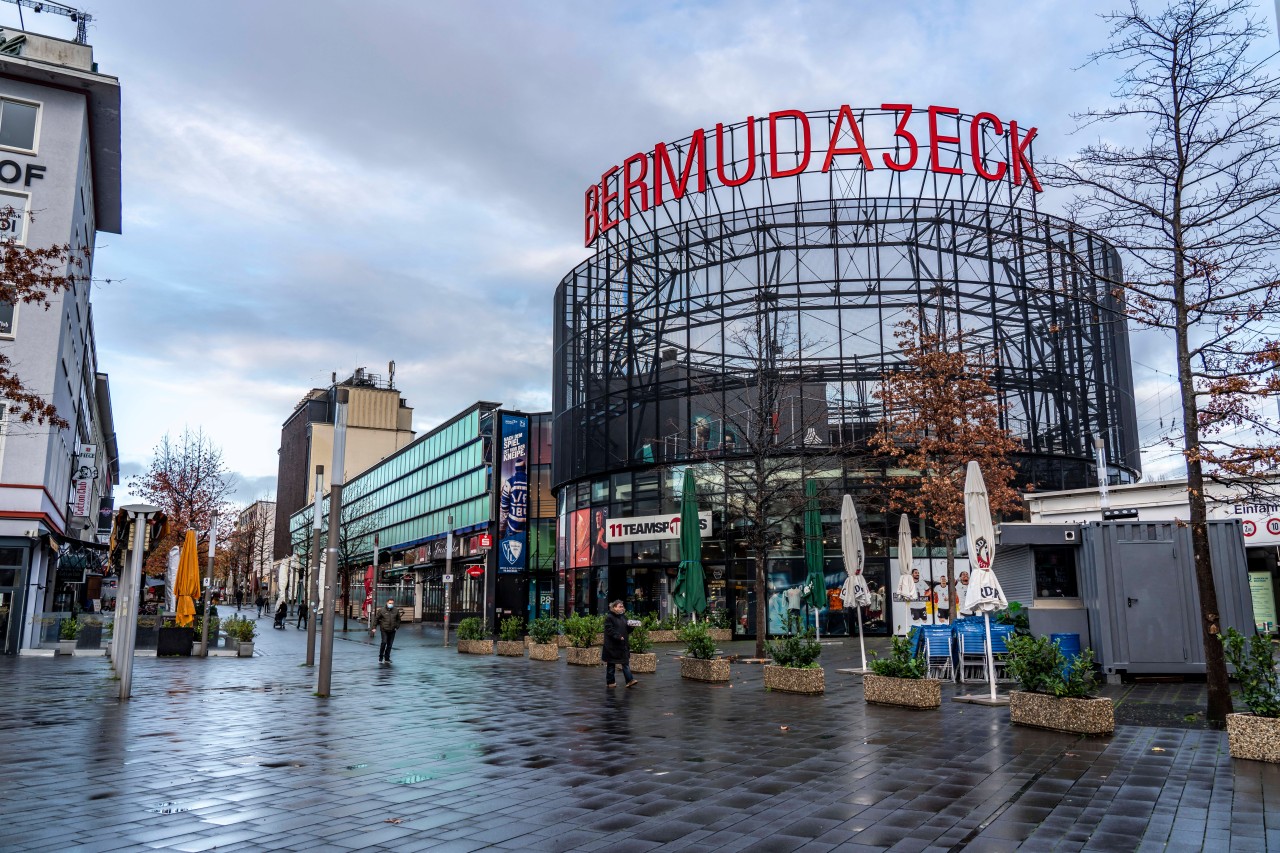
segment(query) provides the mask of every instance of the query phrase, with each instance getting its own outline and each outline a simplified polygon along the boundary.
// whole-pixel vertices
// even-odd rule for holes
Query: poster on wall
[[[1249,572],[1249,586],[1253,607],[1256,630],[1262,633],[1275,633],[1277,629],[1276,601],[1274,591],[1273,577],[1269,571]]]
[[[526,567],[528,536],[528,418],[523,416],[504,414],[502,420],[500,474],[498,572],[502,574],[519,572]]]
[[[958,561],[956,567],[957,579],[956,590],[948,590],[945,581],[947,560],[915,558],[912,562],[912,585],[915,591],[912,601],[900,601],[896,595],[892,595],[892,633],[904,637],[913,627],[938,624],[948,624],[954,615],[958,592],[963,595],[962,582],[967,587],[968,573]],[[899,570],[897,558],[889,560],[890,570],[889,590],[898,590]]]
[[[590,549],[590,565],[606,565],[608,561],[608,545],[606,539],[607,522],[608,522],[606,509],[596,508],[591,514]]]

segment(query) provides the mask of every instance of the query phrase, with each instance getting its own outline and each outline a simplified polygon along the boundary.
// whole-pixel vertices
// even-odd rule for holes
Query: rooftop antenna
[[[46,12],[67,17],[77,26],[76,35],[74,42],[78,44],[87,44],[87,29],[89,22],[93,20],[90,14],[60,3],[49,0],[3,0],[17,6],[19,11],[20,25],[25,31],[25,24],[22,14],[23,7],[31,9],[36,13]]]
[[[388,384],[388,388],[394,389],[395,367],[395,360],[390,360],[388,366],[388,371],[389,375]]]

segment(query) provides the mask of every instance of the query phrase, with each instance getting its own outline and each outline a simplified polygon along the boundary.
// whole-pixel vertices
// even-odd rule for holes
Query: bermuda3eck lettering
[[[908,104],[884,103],[878,109],[896,116],[892,133],[885,139],[873,138],[868,146],[857,111],[845,104],[831,114],[790,109],[771,112],[763,120],[749,115],[743,124],[728,126],[718,122],[712,132],[701,128],[681,144],[656,143],[652,151],[638,152],[604,171],[599,182],[585,190],[585,245],[639,213],[682,198],[691,190],[704,194],[710,187],[739,187],[757,175],[771,179],[797,176],[816,168],[823,174],[840,165],[837,158],[856,158],[840,168],[901,172],[916,169],[924,152],[927,172],[950,176],[972,174],[992,183],[1007,180],[1020,187],[1027,182],[1036,193],[1043,191],[1030,157],[1030,147],[1038,128],[1022,129],[1016,120],[1005,122],[989,111],[967,116],[954,107],[932,105],[920,110]],[[780,145],[780,131],[792,140]]]

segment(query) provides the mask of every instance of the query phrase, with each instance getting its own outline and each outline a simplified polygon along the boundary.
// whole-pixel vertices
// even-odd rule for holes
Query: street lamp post
[[[200,657],[208,657],[208,638],[210,602],[216,544],[217,512],[213,511],[210,521],[209,546],[206,575],[204,579],[203,598],[203,611],[200,653]]]
[[[322,645],[316,695],[326,698],[330,695],[334,634],[334,620],[331,615],[334,602],[334,581],[337,576],[339,557],[339,531],[344,475],[345,451],[349,389],[340,387],[337,392],[333,453],[333,469],[331,476],[329,523],[327,542],[326,578],[323,608],[325,616],[322,632]]]
[[[123,632],[118,639],[116,663],[116,670],[120,680],[119,697],[122,701],[131,698],[131,681],[137,619],[137,594],[146,547],[147,525],[149,518],[159,512],[158,507],[147,505],[132,505],[124,508],[132,526],[132,547],[129,558],[129,567],[118,594],[114,632]]]
[[[315,665],[316,620],[320,605],[319,597],[320,541],[322,525],[322,505],[324,465],[317,465],[315,494],[313,506],[313,525],[310,555],[310,568],[306,594],[309,611],[307,622],[307,648],[305,665],[309,667]]]

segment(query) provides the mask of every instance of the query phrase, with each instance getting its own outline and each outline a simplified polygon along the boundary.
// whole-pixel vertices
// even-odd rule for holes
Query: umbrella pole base
[[[985,693],[978,695],[963,695],[953,696],[951,700],[953,702],[988,706],[993,707],[1007,706],[1011,703],[1008,694],[998,695],[993,700],[989,693]]]

